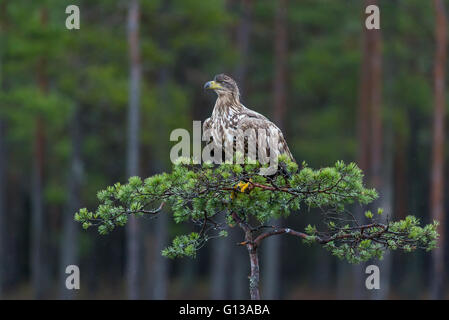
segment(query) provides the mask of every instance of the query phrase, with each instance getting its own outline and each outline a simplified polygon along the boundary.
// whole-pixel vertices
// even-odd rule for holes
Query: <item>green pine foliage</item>
[[[91,212],[84,208],[75,214],[75,220],[81,223],[85,229],[96,225],[99,233],[104,235],[112,231],[116,226],[125,226],[129,215],[143,216],[160,214],[163,206],[168,205],[173,213],[173,218],[176,223],[192,222],[200,231],[175,237],[171,246],[163,250],[162,254],[168,258],[183,257],[195,257],[196,253],[208,240],[218,237],[226,237],[229,226],[242,222],[249,226],[251,232],[263,234],[265,229],[280,230],[274,226],[263,225],[272,218],[286,217],[291,213],[304,209],[317,208],[321,209],[325,228],[321,230],[314,226],[308,226],[303,233],[287,229],[283,232],[298,236],[306,243],[318,243],[322,245],[334,255],[351,263],[357,263],[374,258],[381,259],[386,249],[394,250],[398,249],[409,252],[419,248],[429,250],[435,248],[438,235],[436,230],[437,222],[421,227],[417,218],[409,215],[405,220],[383,224],[375,220],[383,214],[382,208],[377,210],[376,217],[370,210],[365,213],[368,223],[362,225],[346,207],[355,203],[365,206],[377,198],[376,190],[364,187],[362,171],[354,163],[346,164],[339,160],[334,166],[313,170],[304,163],[299,171],[297,164],[281,156],[279,160],[281,169],[275,176],[263,176],[259,174],[261,164],[224,164],[217,166],[211,164],[195,165],[189,160],[180,161],[174,165],[171,173],[158,174],[143,180],[138,177],[131,177],[126,185],[118,183],[99,192],[97,196],[100,204],[95,211]],[[242,192],[236,187],[240,182],[249,183],[248,188]],[[222,214],[226,215],[226,223],[217,223],[217,216]],[[237,214],[238,221],[232,215]]]

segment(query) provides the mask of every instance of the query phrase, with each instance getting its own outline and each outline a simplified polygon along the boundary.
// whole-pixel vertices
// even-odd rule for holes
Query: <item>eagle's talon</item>
[[[248,190],[248,188],[250,184],[250,182],[246,182],[248,183],[241,185],[240,190],[243,194],[247,188]]]
[[[250,191],[252,189],[251,186],[251,180],[250,178],[249,182],[244,183],[246,182],[240,181],[235,187],[234,185],[234,189],[240,191],[241,193],[245,193],[245,191]],[[231,194],[231,198],[234,198],[235,196],[235,194]]]

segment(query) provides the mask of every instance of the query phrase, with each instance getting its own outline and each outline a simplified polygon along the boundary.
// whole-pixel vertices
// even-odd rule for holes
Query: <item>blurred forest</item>
[[[413,213],[426,224],[435,219],[442,221],[440,249],[432,253],[390,254],[380,264],[381,290],[365,290],[365,265],[353,266],[334,258],[318,246],[307,247],[295,238],[279,237],[268,240],[262,249],[261,270],[262,297],[272,299],[405,299],[448,298],[445,264],[448,256],[444,219],[449,203],[444,191],[449,183],[447,165],[449,161],[444,116],[446,112],[447,1],[403,0],[207,0],[97,0],[0,0],[0,298],[5,299],[249,299],[248,283],[249,264],[245,248],[235,246],[240,230],[203,248],[196,259],[168,260],[159,253],[184,226],[174,224],[166,214],[156,219],[131,220],[127,226],[104,237],[91,230],[85,233],[72,217],[80,207],[95,207],[97,191],[118,181],[125,182],[130,175],[147,176],[170,169],[170,132],[178,127],[192,130],[192,120],[205,120],[211,113],[216,96],[201,89],[216,73],[227,73],[239,82],[243,104],[271,118],[283,130],[295,159],[318,169],[340,160],[357,162],[364,171],[367,185],[378,189],[381,196],[374,206],[382,206],[390,217],[401,218]],[[289,226],[300,229],[321,220],[317,212],[304,210],[289,217]],[[80,265],[81,290],[65,290],[65,267],[71,264]],[[370,4],[380,5],[381,30],[365,29],[365,7]],[[80,7],[80,30],[66,30],[66,8],[71,3]]]

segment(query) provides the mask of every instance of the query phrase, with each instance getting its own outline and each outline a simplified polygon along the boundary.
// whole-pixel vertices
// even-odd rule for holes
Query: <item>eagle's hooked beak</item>
[[[211,81],[207,82],[204,86],[204,89],[219,89],[223,87],[215,81]]]

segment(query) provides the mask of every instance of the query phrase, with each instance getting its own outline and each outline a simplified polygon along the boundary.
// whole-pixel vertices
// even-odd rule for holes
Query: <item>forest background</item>
[[[399,0],[289,0],[166,0],[138,1],[0,0],[0,297],[4,299],[44,298],[241,299],[247,299],[249,264],[245,250],[235,245],[240,231],[234,229],[229,238],[210,242],[195,259],[168,260],[159,254],[175,234],[185,230],[162,214],[158,219],[140,219],[104,238],[91,229],[85,233],[72,217],[79,208],[97,206],[96,191],[132,175],[147,176],[170,169],[170,132],[178,127],[192,131],[192,120],[205,120],[212,111],[215,95],[202,89],[204,83],[218,73],[227,73],[238,81],[244,104],[272,119],[283,131],[295,158],[315,168],[331,165],[337,160],[354,161],[364,170],[366,184],[379,190],[380,198],[375,204],[396,220],[413,213],[425,223],[440,219],[441,248],[433,253],[391,254],[381,264],[381,290],[368,291],[365,287],[365,265],[352,266],[329,255],[317,246],[307,246],[287,237],[269,239],[262,249],[261,266],[262,295],[266,298],[296,299],[389,298],[448,298],[446,271],[449,247],[444,219],[449,203],[445,191],[449,181],[447,128],[443,125],[446,111],[447,1]],[[299,229],[320,222],[318,212],[305,210],[289,217],[289,225]],[[65,268],[74,263],[81,269],[81,290],[65,290]],[[380,6],[381,30],[367,30],[365,8],[372,3]],[[67,5],[79,5],[81,20],[80,30],[68,30],[65,25]]]

